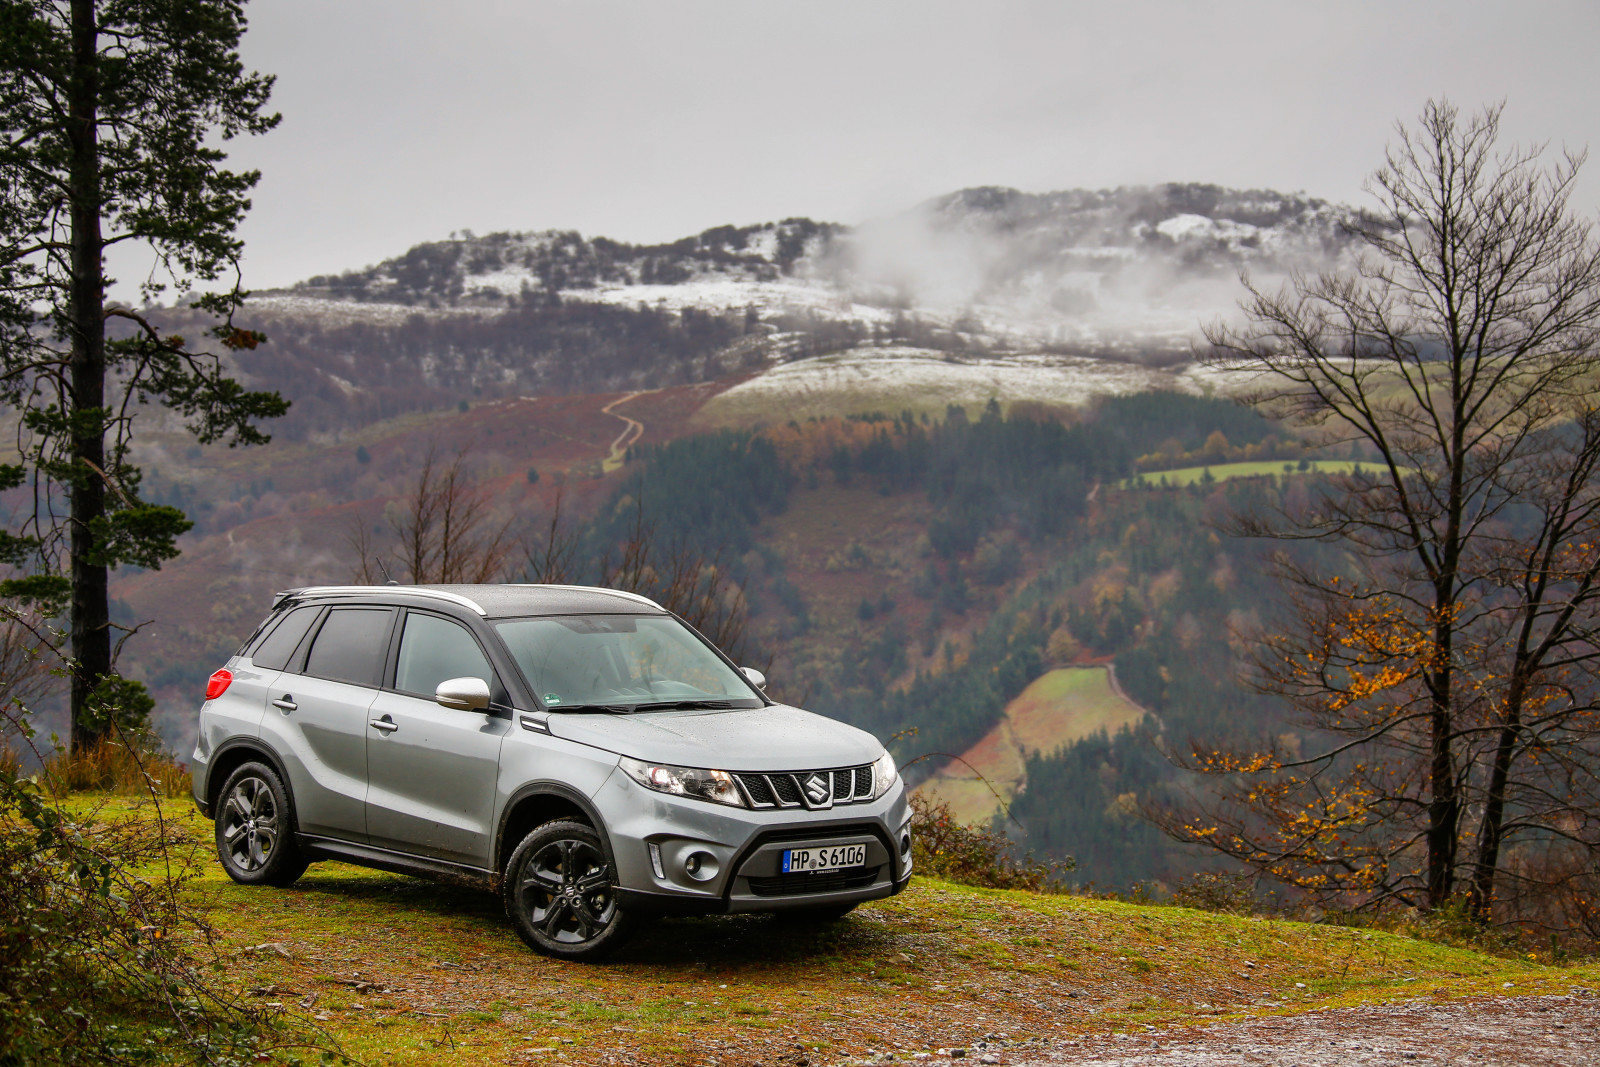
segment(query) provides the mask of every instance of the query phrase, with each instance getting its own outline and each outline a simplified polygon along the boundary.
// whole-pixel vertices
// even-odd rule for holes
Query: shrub
[[[1171,900],[1174,905],[1212,912],[1242,915],[1254,914],[1263,908],[1254,892],[1255,876],[1249,873],[1231,872],[1199,872],[1181,881],[1174,889]]]
[[[953,817],[947,803],[934,803],[916,794],[911,794],[913,857],[918,872],[965,884],[991,888],[1028,890],[1036,892],[1059,893],[1068,891],[1063,877],[1075,868],[1075,862],[1070,857],[1062,860],[1038,859],[1031,851],[1019,856],[1013,843],[1006,835],[992,829],[959,824]]]
[[[147,1062],[207,1064],[236,1067],[294,1049],[329,1052],[326,1039],[290,1016],[245,1003],[225,972],[216,930],[186,904],[182,892],[204,854],[203,843],[162,814],[162,793],[180,785],[171,760],[143,762],[136,747],[101,746],[80,758],[51,758],[42,780],[20,777],[21,760],[13,747],[0,752],[0,1064],[65,1065]],[[102,807],[85,810],[82,799],[68,805],[49,794],[72,780],[143,782],[156,817],[115,818]],[[12,719],[25,739],[26,724]]]

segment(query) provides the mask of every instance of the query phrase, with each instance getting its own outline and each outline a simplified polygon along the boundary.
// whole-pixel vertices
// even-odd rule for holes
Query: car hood
[[[655,763],[739,771],[786,771],[855,766],[872,762],[882,754],[884,748],[872,734],[829,718],[783,704],[754,709],[663,711],[630,714],[552,713],[547,721],[554,736]]]

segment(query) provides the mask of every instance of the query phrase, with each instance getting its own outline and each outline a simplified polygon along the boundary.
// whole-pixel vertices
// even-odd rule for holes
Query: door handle
[[[390,717],[386,715],[381,718],[377,718],[369,719],[369,725],[382,731],[387,734],[399,729],[398,724],[394,723]]]
[[[272,700],[271,705],[285,712],[291,712],[297,710],[298,705],[294,701],[291,694],[285,694],[280,698]]]

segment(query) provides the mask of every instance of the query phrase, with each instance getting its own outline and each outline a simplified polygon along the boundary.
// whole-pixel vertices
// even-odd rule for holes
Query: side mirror
[[[486,710],[492,698],[488,685],[483,679],[476,677],[458,677],[443,681],[437,686],[435,696],[436,702],[443,707],[455,710]]]
[[[767,684],[767,680],[764,674],[760,670],[750,667],[742,667],[740,670],[747,680],[759,690],[765,690]]]

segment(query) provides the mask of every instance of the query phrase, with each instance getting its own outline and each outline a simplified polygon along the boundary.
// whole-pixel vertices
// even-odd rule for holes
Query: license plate
[[[800,873],[829,871],[866,865],[866,844],[852,844],[846,845],[784,850],[782,854],[782,873]]]

